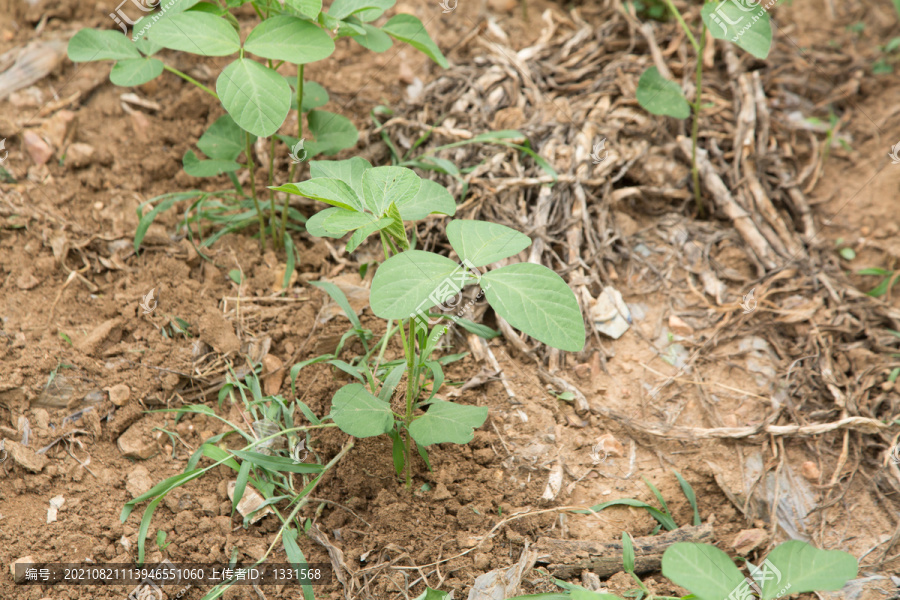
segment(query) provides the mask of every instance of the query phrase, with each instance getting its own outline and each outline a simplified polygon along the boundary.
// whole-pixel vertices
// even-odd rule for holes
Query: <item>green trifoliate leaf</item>
[[[358,132],[350,120],[340,115],[326,111],[312,110],[308,113],[307,120],[310,132],[316,138],[312,141],[307,141],[305,147],[310,158],[319,154],[333,155],[356,144],[358,139]]]
[[[690,107],[679,86],[675,83],[664,78],[655,66],[649,68],[642,74],[637,87],[636,96],[639,103],[643,108],[652,114],[670,116],[681,119],[686,119],[690,114]]]
[[[467,261],[469,266],[478,267],[493,263],[516,254],[531,245],[531,239],[520,232],[502,225],[485,221],[471,220],[454,220],[447,225],[446,233],[452,247],[463,261]]]
[[[312,19],[317,19],[322,9],[322,0],[285,0],[285,6],[290,8],[302,15]]]
[[[218,159],[208,160],[200,160],[192,150],[188,150],[184,156],[183,161],[183,167],[185,172],[189,175],[195,177],[213,177],[224,173],[238,171],[242,166],[231,160],[222,160]]]
[[[365,171],[372,168],[372,164],[360,157],[354,157],[350,159],[338,161],[310,161],[310,174],[311,178],[317,178],[322,177],[339,179],[350,185],[356,192],[359,197],[362,197],[362,177]]]
[[[405,230],[403,219],[395,203],[392,202],[384,215],[391,220],[391,224],[383,230],[394,239],[402,250],[408,250],[410,246]]]
[[[352,15],[356,15],[362,22],[368,22],[376,19],[381,16],[384,12],[394,6],[396,0],[335,0],[329,8],[328,13],[331,17],[338,19],[344,19]]]
[[[423,219],[430,214],[454,215],[456,211],[456,204],[454,198],[446,188],[434,181],[422,179],[419,190],[415,196],[404,202],[396,204],[404,220],[414,221]]]
[[[329,178],[315,178],[302,182],[285,184],[271,189],[321,201],[334,206],[362,213],[362,204],[355,191],[342,180]]]
[[[847,581],[856,578],[858,570],[858,560],[851,554],[837,550],[827,551],[818,549],[804,542],[794,540],[783,543],[771,551],[762,565],[750,568],[751,575],[762,588],[762,600],[769,600],[789,594],[803,593],[817,591],[831,591],[841,589]]]
[[[437,443],[449,443],[466,444],[474,438],[474,429],[484,424],[488,414],[488,407],[481,407],[462,405],[435,399],[428,407],[426,414],[416,419],[410,424],[409,432],[418,445],[426,446]]]
[[[245,134],[229,115],[223,115],[216,120],[198,140],[197,147],[210,158],[235,161],[245,148]]]
[[[304,64],[324,59],[331,55],[335,48],[334,43],[330,36],[314,24],[297,17],[282,15],[272,17],[261,22],[249,35],[244,44],[245,50],[262,57],[274,60],[283,60],[296,64]]]
[[[701,16],[704,23],[714,38],[731,41],[758,59],[765,59],[768,55],[772,40],[772,33],[769,12],[758,3],[746,0],[724,1],[720,5],[714,2],[705,4],[701,10]]]
[[[381,53],[386,51],[391,48],[393,43],[390,37],[380,29],[367,23],[359,25],[367,32],[363,35],[352,36],[355,41],[365,48],[377,53]]]
[[[240,50],[240,38],[234,27],[222,18],[205,12],[189,11],[170,16],[154,24],[147,32],[147,36],[150,41],[163,47],[204,56],[228,56]]]
[[[363,438],[380,435],[391,431],[393,427],[393,415],[389,404],[372,395],[362,384],[354,383],[343,387],[333,396],[331,416],[340,429],[351,436]]]
[[[343,231],[344,233],[377,223],[379,219],[370,213],[354,212],[343,209],[339,209],[329,215],[324,223],[326,228],[330,231]],[[377,226],[375,229],[370,229],[370,232],[377,230]]]
[[[585,331],[583,318],[574,293],[560,276],[544,266],[530,263],[519,263],[506,266],[484,274],[480,281],[488,301],[495,311],[517,329],[550,346],[568,351],[580,351],[585,345]]]
[[[162,61],[154,58],[137,58],[119,60],[112,68],[110,74],[110,81],[117,86],[128,87],[141,85],[156,78],[162,73],[164,65]]]
[[[67,51],[68,57],[74,62],[82,62],[106,60],[138,59],[142,57],[131,41],[119,31],[87,29],[82,29],[75,34],[68,43]]]
[[[725,552],[709,544],[687,543],[674,543],[665,552],[662,559],[662,574],[673,582],[689,590],[700,600],[724,600],[741,585],[747,586],[743,576]]]
[[[387,228],[392,225],[393,221],[390,217],[382,217],[357,229],[350,238],[347,243],[346,248],[347,252],[353,252],[368,236],[377,231]],[[366,215],[370,217],[373,215]]]
[[[216,90],[225,109],[242,129],[260,137],[267,137],[275,133],[284,121],[289,111],[291,94],[289,86],[277,72],[247,58],[242,58],[234,61],[225,68],[217,79]]]
[[[308,233],[316,237],[321,237],[338,238],[342,237],[346,234],[346,230],[334,230],[329,228],[326,223],[327,219],[336,211],[350,212],[340,208],[330,208],[318,212],[307,220],[305,227]],[[358,213],[350,213],[353,214],[360,214]]]
[[[375,167],[364,172],[362,180],[363,197],[366,207],[373,213],[380,216],[384,215],[389,205],[393,202],[399,206],[415,197],[419,190],[421,180],[412,170],[402,167]]]
[[[319,84],[313,81],[304,81],[302,109],[304,113],[327,104],[329,100],[328,92]],[[296,91],[296,76],[284,76],[293,93],[291,101],[291,109],[297,110]],[[294,138],[294,144],[298,138]]]
[[[425,54],[443,68],[448,68],[448,62],[428,33],[419,19],[409,14],[399,14],[392,17],[381,29],[397,40],[407,43]]]
[[[384,262],[378,269],[373,280],[370,301],[371,308],[377,316],[387,319],[405,319],[419,311],[423,311],[456,295],[460,290],[466,274],[464,269],[451,259],[430,252],[411,250],[393,256]]]

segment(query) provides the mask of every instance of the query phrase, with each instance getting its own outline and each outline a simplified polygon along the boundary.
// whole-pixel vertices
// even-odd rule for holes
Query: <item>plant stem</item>
[[[250,184],[252,197],[258,217],[260,230],[259,234],[260,239],[261,248],[264,252],[266,248],[265,237],[265,221],[258,201],[255,183],[255,165],[252,156],[252,146],[249,132],[245,132],[247,165],[249,172]]]
[[[184,73],[168,65],[164,65],[164,70],[168,71],[178,76],[218,99],[218,95],[213,91],[209,88],[200,83],[195,79]]]
[[[702,108],[702,84],[703,52],[705,44],[706,32],[706,26],[702,22],[701,27],[701,40],[697,50],[696,73],[696,85],[694,102],[692,106],[693,110],[693,119],[691,136],[692,144],[692,179],[694,190],[694,195],[695,203],[699,216],[703,216],[705,212],[705,208],[702,201],[699,178],[699,172],[697,164],[697,153],[699,126],[700,116]]]
[[[415,324],[414,317],[407,320],[400,320],[399,327],[405,355],[407,360],[407,381],[406,408],[404,419],[405,439],[403,440],[406,466],[406,485],[407,489],[411,488],[411,439],[409,433],[409,426],[412,420],[412,417],[416,383],[416,378],[414,370],[415,356]],[[407,341],[404,325],[409,323],[409,341]]]
[[[302,107],[304,70],[305,64],[298,65],[297,78],[297,100],[298,112],[297,116],[298,120],[298,139],[302,139],[303,135],[303,118]],[[283,240],[286,233],[286,228],[289,205],[289,197],[286,193],[283,205],[281,231]],[[289,180],[293,180],[294,169],[297,164],[292,164]]]
[[[698,55],[703,51],[680,13],[674,5],[673,0],[665,0],[665,2],[685,33]]]

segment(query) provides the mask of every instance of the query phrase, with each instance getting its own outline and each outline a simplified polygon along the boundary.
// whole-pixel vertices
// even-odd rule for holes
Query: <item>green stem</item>
[[[178,76],[218,99],[218,95],[208,87],[200,83],[195,79],[184,73],[168,65],[164,65],[164,70],[168,71]]]
[[[698,55],[700,55],[702,51],[700,45],[694,37],[690,29],[679,12],[674,5],[673,0],[665,0],[666,3],[688,38]]]
[[[705,24],[701,24],[701,41],[698,48],[696,66],[696,86],[693,107],[693,119],[691,136],[692,144],[692,179],[694,190],[695,203],[699,216],[703,216],[705,212],[705,208],[702,201],[699,177],[699,170],[697,164],[697,154],[700,114],[702,109],[702,84],[703,52],[705,44],[706,32]]]
[[[241,185],[240,184],[235,173],[233,171],[228,173],[230,179],[235,187],[235,190],[242,196],[246,196]]]
[[[302,64],[298,66],[297,77],[297,100],[298,112],[297,116],[298,120],[298,139],[302,139],[303,135],[303,116],[302,109],[304,66],[306,66]],[[282,213],[282,222],[281,224],[282,236],[286,235],[287,218],[289,206],[289,197],[286,193],[284,201]],[[293,180],[296,164],[292,164],[289,176],[289,181]]]
[[[416,382],[415,368],[415,324],[414,317],[405,321],[409,324],[409,340],[407,340],[403,319],[399,323],[399,328],[404,351],[407,361],[407,381],[406,408],[404,419],[405,436],[403,441],[406,467],[406,485],[407,489],[411,488],[411,439],[409,433],[409,426],[412,419]]]
[[[259,231],[261,248],[264,252],[266,248],[265,237],[265,221],[258,200],[255,182],[255,165],[252,156],[251,134],[245,131],[247,165],[250,177],[250,184],[252,197],[259,221],[260,233]]]

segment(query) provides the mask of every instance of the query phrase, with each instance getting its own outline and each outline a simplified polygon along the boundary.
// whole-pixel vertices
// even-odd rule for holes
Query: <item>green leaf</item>
[[[415,419],[409,426],[410,435],[418,445],[426,446],[437,443],[448,443],[466,444],[474,438],[474,429],[484,424],[488,414],[488,407],[483,407],[460,405],[440,400],[434,400],[428,407],[427,412],[422,416]]]
[[[238,504],[242,498],[247,485],[252,467],[253,466],[251,461],[244,461],[241,466],[236,479],[235,487],[233,491],[232,504],[232,515],[237,508]]]
[[[159,196],[146,201],[140,204],[137,209],[137,213],[139,220],[135,233],[134,242],[134,248],[136,253],[138,252],[142,241],[149,227],[160,213],[169,209],[177,202],[197,197],[202,192],[196,191],[190,191],[188,192],[177,192]],[[143,211],[144,207],[159,199],[161,201],[144,215]]]
[[[324,281],[316,281],[309,284],[319,288],[326,292],[338,305],[356,329],[361,329],[361,324],[357,315],[351,306],[343,291],[336,285],[330,282]]]
[[[354,14],[364,22],[368,22],[377,19],[387,10],[394,6],[396,0],[335,0],[331,5],[328,11],[329,16],[342,20]]]
[[[324,467],[318,464],[296,463],[290,457],[276,456],[271,456],[256,452],[237,450],[230,450],[234,455],[259,467],[274,472],[313,473],[321,473]]]
[[[290,527],[285,529],[282,535],[282,541],[288,560],[291,565],[301,565],[308,564],[304,555],[297,542],[298,532],[296,528]],[[311,585],[303,582],[302,587],[304,600],[315,600],[314,590]],[[299,579],[299,573],[297,575]]]
[[[699,513],[696,495],[690,483],[685,480],[677,470],[672,470],[678,480],[681,488],[685,496],[688,500],[693,510],[693,526],[701,526],[701,519]]]
[[[242,58],[236,60],[227,66],[218,77],[216,89],[222,103],[228,113],[242,129],[260,137],[267,137],[275,133],[284,121],[289,111],[291,94],[289,86],[277,72],[247,58]]]
[[[623,570],[627,573],[634,573],[635,565],[635,556],[632,539],[627,532],[623,532],[622,535],[623,557]]]
[[[118,31],[87,29],[81,29],[70,40],[67,49],[68,58],[74,62],[84,62],[106,60],[140,59],[141,55],[127,37]]]
[[[689,590],[700,600],[722,600],[730,597],[731,593],[741,585],[748,586],[742,574],[732,562],[726,553],[714,546],[708,544],[688,543],[680,542],[672,545],[664,553],[662,560],[662,574],[676,584]]]
[[[393,429],[394,418],[389,404],[372,395],[362,384],[354,383],[343,387],[333,396],[331,417],[341,430],[354,437],[369,437],[387,433]]]
[[[793,540],[781,544],[769,553],[764,564],[757,569],[751,568],[751,573],[761,586],[763,600],[770,600],[777,597],[787,588],[789,594],[794,594],[818,591],[829,591],[840,590],[847,581],[856,578],[858,570],[858,562],[854,556],[845,552],[836,550],[828,551],[818,549],[804,542]]]
[[[636,96],[639,103],[644,109],[653,114],[670,116],[684,120],[690,116],[690,107],[679,86],[675,82],[665,79],[655,66],[647,69],[640,78],[636,92]]]
[[[205,12],[189,11],[167,17],[156,23],[147,31],[147,36],[150,41],[163,47],[204,56],[228,56],[240,50],[240,39],[236,30],[223,18]]]
[[[307,114],[307,121],[309,129],[316,140],[306,142],[305,147],[310,157],[320,154],[333,155],[345,149],[355,146],[358,140],[358,132],[350,120],[340,115],[326,111],[312,110]]]
[[[397,40],[407,43],[425,54],[443,68],[448,68],[448,62],[438,47],[428,34],[420,20],[412,15],[406,14],[399,14],[392,17],[381,29]]]
[[[335,46],[331,37],[316,25],[297,17],[282,15],[265,19],[251,31],[244,44],[244,50],[268,59],[289,61],[294,64],[304,64],[324,59],[334,52]]]
[[[768,55],[772,40],[772,30],[768,11],[758,3],[725,1],[719,4],[714,2],[705,4],[701,10],[701,16],[704,23],[715,39],[729,40],[745,50],[758,59],[765,59]]]
[[[307,112],[313,109],[318,108],[328,103],[329,97],[327,90],[319,84],[313,81],[304,81],[303,92],[302,111]],[[291,109],[297,110],[296,97],[296,76],[285,76],[285,79],[294,94],[291,101]],[[299,140],[296,138],[292,138],[292,142],[287,145],[292,146]]]
[[[222,115],[204,133],[197,142],[197,146],[208,158],[235,161],[244,150],[246,144],[244,133],[229,115]],[[256,140],[252,138],[251,143]]]
[[[133,58],[118,61],[111,70],[110,75],[110,79],[113,84],[123,87],[131,87],[141,85],[158,77],[163,71],[164,63],[158,59],[152,58]]]
[[[368,226],[375,226],[380,220],[370,213],[354,212],[338,208],[329,214],[325,220],[324,225],[327,230],[331,231],[344,233]],[[369,229],[370,233],[378,229],[377,225],[374,229]],[[389,222],[385,221],[384,226]]]
[[[398,202],[397,206],[403,219],[411,221],[422,220],[430,214],[442,214],[452,216],[456,213],[456,204],[454,198],[445,187],[434,181],[421,179],[420,187],[415,196],[403,202]]]
[[[567,351],[581,351],[585,342],[585,331],[582,314],[574,294],[562,278],[546,267],[530,263],[519,263],[506,266],[484,274],[481,279],[486,298],[495,311],[517,329],[546,344]]]
[[[223,160],[219,159],[207,160],[200,160],[192,150],[187,150],[183,158],[183,167],[185,172],[189,175],[195,177],[212,177],[217,176],[223,173],[238,171],[242,166],[233,160]]]
[[[405,451],[403,442],[396,430],[388,431],[388,434],[392,441],[392,454],[395,470],[398,476],[402,473],[405,465]]]
[[[318,18],[318,16],[322,9],[322,0],[285,0],[285,6],[290,7],[300,14],[314,20]]]
[[[380,29],[369,24],[361,24],[361,27],[367,32],[363,35],[352,36],[355,41],[365,48],[377,53],[381,53],[386,51],[392,47],[392,41],[390,37]]]
[[[379,216],[384,216],[391,202],[398,205],[413,199],[419,191],[421,179],[411,170],[403,167],[385,166],[387,167],[376,167],[365,171],[362,180],[363,199],[367,208],[373,213]]]
[[[281,186],[269,188],[276,191],[280,191],[324,202],[330,205],[357,212],[363,212],[362,203],[352,188],[340,179],[324,178],[316,178],[301,182],[285,184]]]
[[[669,515],[646,503],[635,499],[626,498],[609,501],[593,506],[588,510],[575,510],[571,512],[579,514],[591,514],[598,513],[607,508],[615,506],[630,506],[644,509],[665,528],[670,531],[677,529],[677,525]]]
[[[368,236],[377,231],[390,227],[394,222],[392,218],[388,217],[383,217],[372,222],[357,229],[348,241],[346,247],[347,252],[353,252]]]
[[[395,203],[392,202],[385,213],[385,216],[391,220],[391,224],[384,228],[385,233],[391,236],[398,244],[401,251],[410,249],[410,245],[406,233],[402,217]]]
[[[360,157],[354,157],[350,159],[338,161],[312,161],[309,163],[310,167],[310,174],[311,178],[317,178],[322,177],[339,179],[350,185],[356,192],[359,197],[362,197],[362,178],[365,171],[374,167],[369,162]]]
[[[453,220],[446,226],[446,233],[452,247],[463,261],[468,261],[470,266],[479,267],[496,262],[519,253],[533,243],[529,237],[515,230],[500,224],[475,220]]]
[[[370,301],[371,308],[377,316],[387,319],[407,319],[416,312],[442,302],[458,293],[461,288],[460,281],[451,277],[460,273],[462,268],[450,259],[433,253],[417,250],[410,250],[393,256],[385,261],[378,269],[373,280]],[[432,302],[427,306],[422,305],[428,301]]]

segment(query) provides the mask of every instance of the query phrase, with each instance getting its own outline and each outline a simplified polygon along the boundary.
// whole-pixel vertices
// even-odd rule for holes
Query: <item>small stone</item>
[[[76,117],[74,112],[67,110],[60,110],[48,119],[41,125],[40,130],[44,139],[52,146],[58,148],[62,147],[69,135]]]
[[[40,284],[40,280],[38,280],[30,270],[25,270],[16,278],[16,285],[19,289],[26,290],[30,290],[36,287]]]
[[[76,349],[88,355],[92,355],[98,352],[106,339],[112,336],[114,331],[122,325],[123,321],[121,318],[114,318],[106,321],[97,326],[86,336],[78,340],[75,344]]]
[[[26,130],[23,135],[23,142],[27,152],[36,165],[45,165],[53,155],[53,150],[38,134],[30,130]]]
[[[490,557],[484,553],[479,553],[474,556],[474,566],[477,571],[485,571],[489,568],[491,561]]]
[[[767,542],[768,538],[768,533],[765,529],[757,528],[739,531],[731,545],[739,555],[745,555],[749,553]]]
[[[686,322],[676,315],[670,315],[668,322],[669,327],[674,334],[684,337],[689,337],[693,335],[694,331]]]
[[[124,457],[141,460],[145,460],[157,454],[160,450],[159,436],[163,433],[156,431],[155,435],[151,434],[152,425],[144,422],[137,422],[132,425],[118,438],[117,445],[120,451]]]
[[[433,499],[438,500],[446,500],[452,498],[452,495],[444,483],[438,483],[434,491]]]
[[[818,482],[820,478],[821,474],[820,470],[815,462],[811,461],[805,461],[801,466],[800,470],[803,477],[810,481],[814,482]]]
[[[110,401],[115,405],[120,407],[126,404],[130,397],[130,388],[124,384],[118,384],[106,389],[109,395]]]
[[[147,468],[143,465],[139,465],[132,469],[128,475],[126,481],[126,489],[130,494],[133,499],[149,491],[153,486],[153,480]]]
[[[31,555],[18,558],[10,564],[10,570],[15,583],[21,583],[25,581],[25,570],[21,568],[21,573],[17,574],[16,565],[20,564],[25,565],[33,565],[37,563]]]
[[[34,429],[38,431],[45,431],[49,428],[50,418],[48,411],[42,408],[34,408],[32,411],[32,419],[34,423]]]
[[[68,148],[65,155],[65,164],[74,168],[81,168],[91,165],[95,160],[96,152],[94,147],[88,144],[82,143],[73,143]]]
[[[6,439],[4,448],[10,457],[14,462],[28,471],[37,473],[42,471],[47,464],[48,460],[44,455],[37,454],[31,449],[18,442]]]
[[[617,457],[623,457],[625,453],[623,445],[610,433],[607,433],[597,438],[597,445],[598,450],[608,456]]]
[[[575,366],[574,368],[574,372],[577,378],[581,380],[590,380],[592,372],[591,369],[591,365],[587,363],[583,363]]]
[[[267,396],[273,396],[278,394],[281,388],[286,372],[282,369],[284,362],[273,354],[267,354],[263,360],[262,377],[264,392]]]

